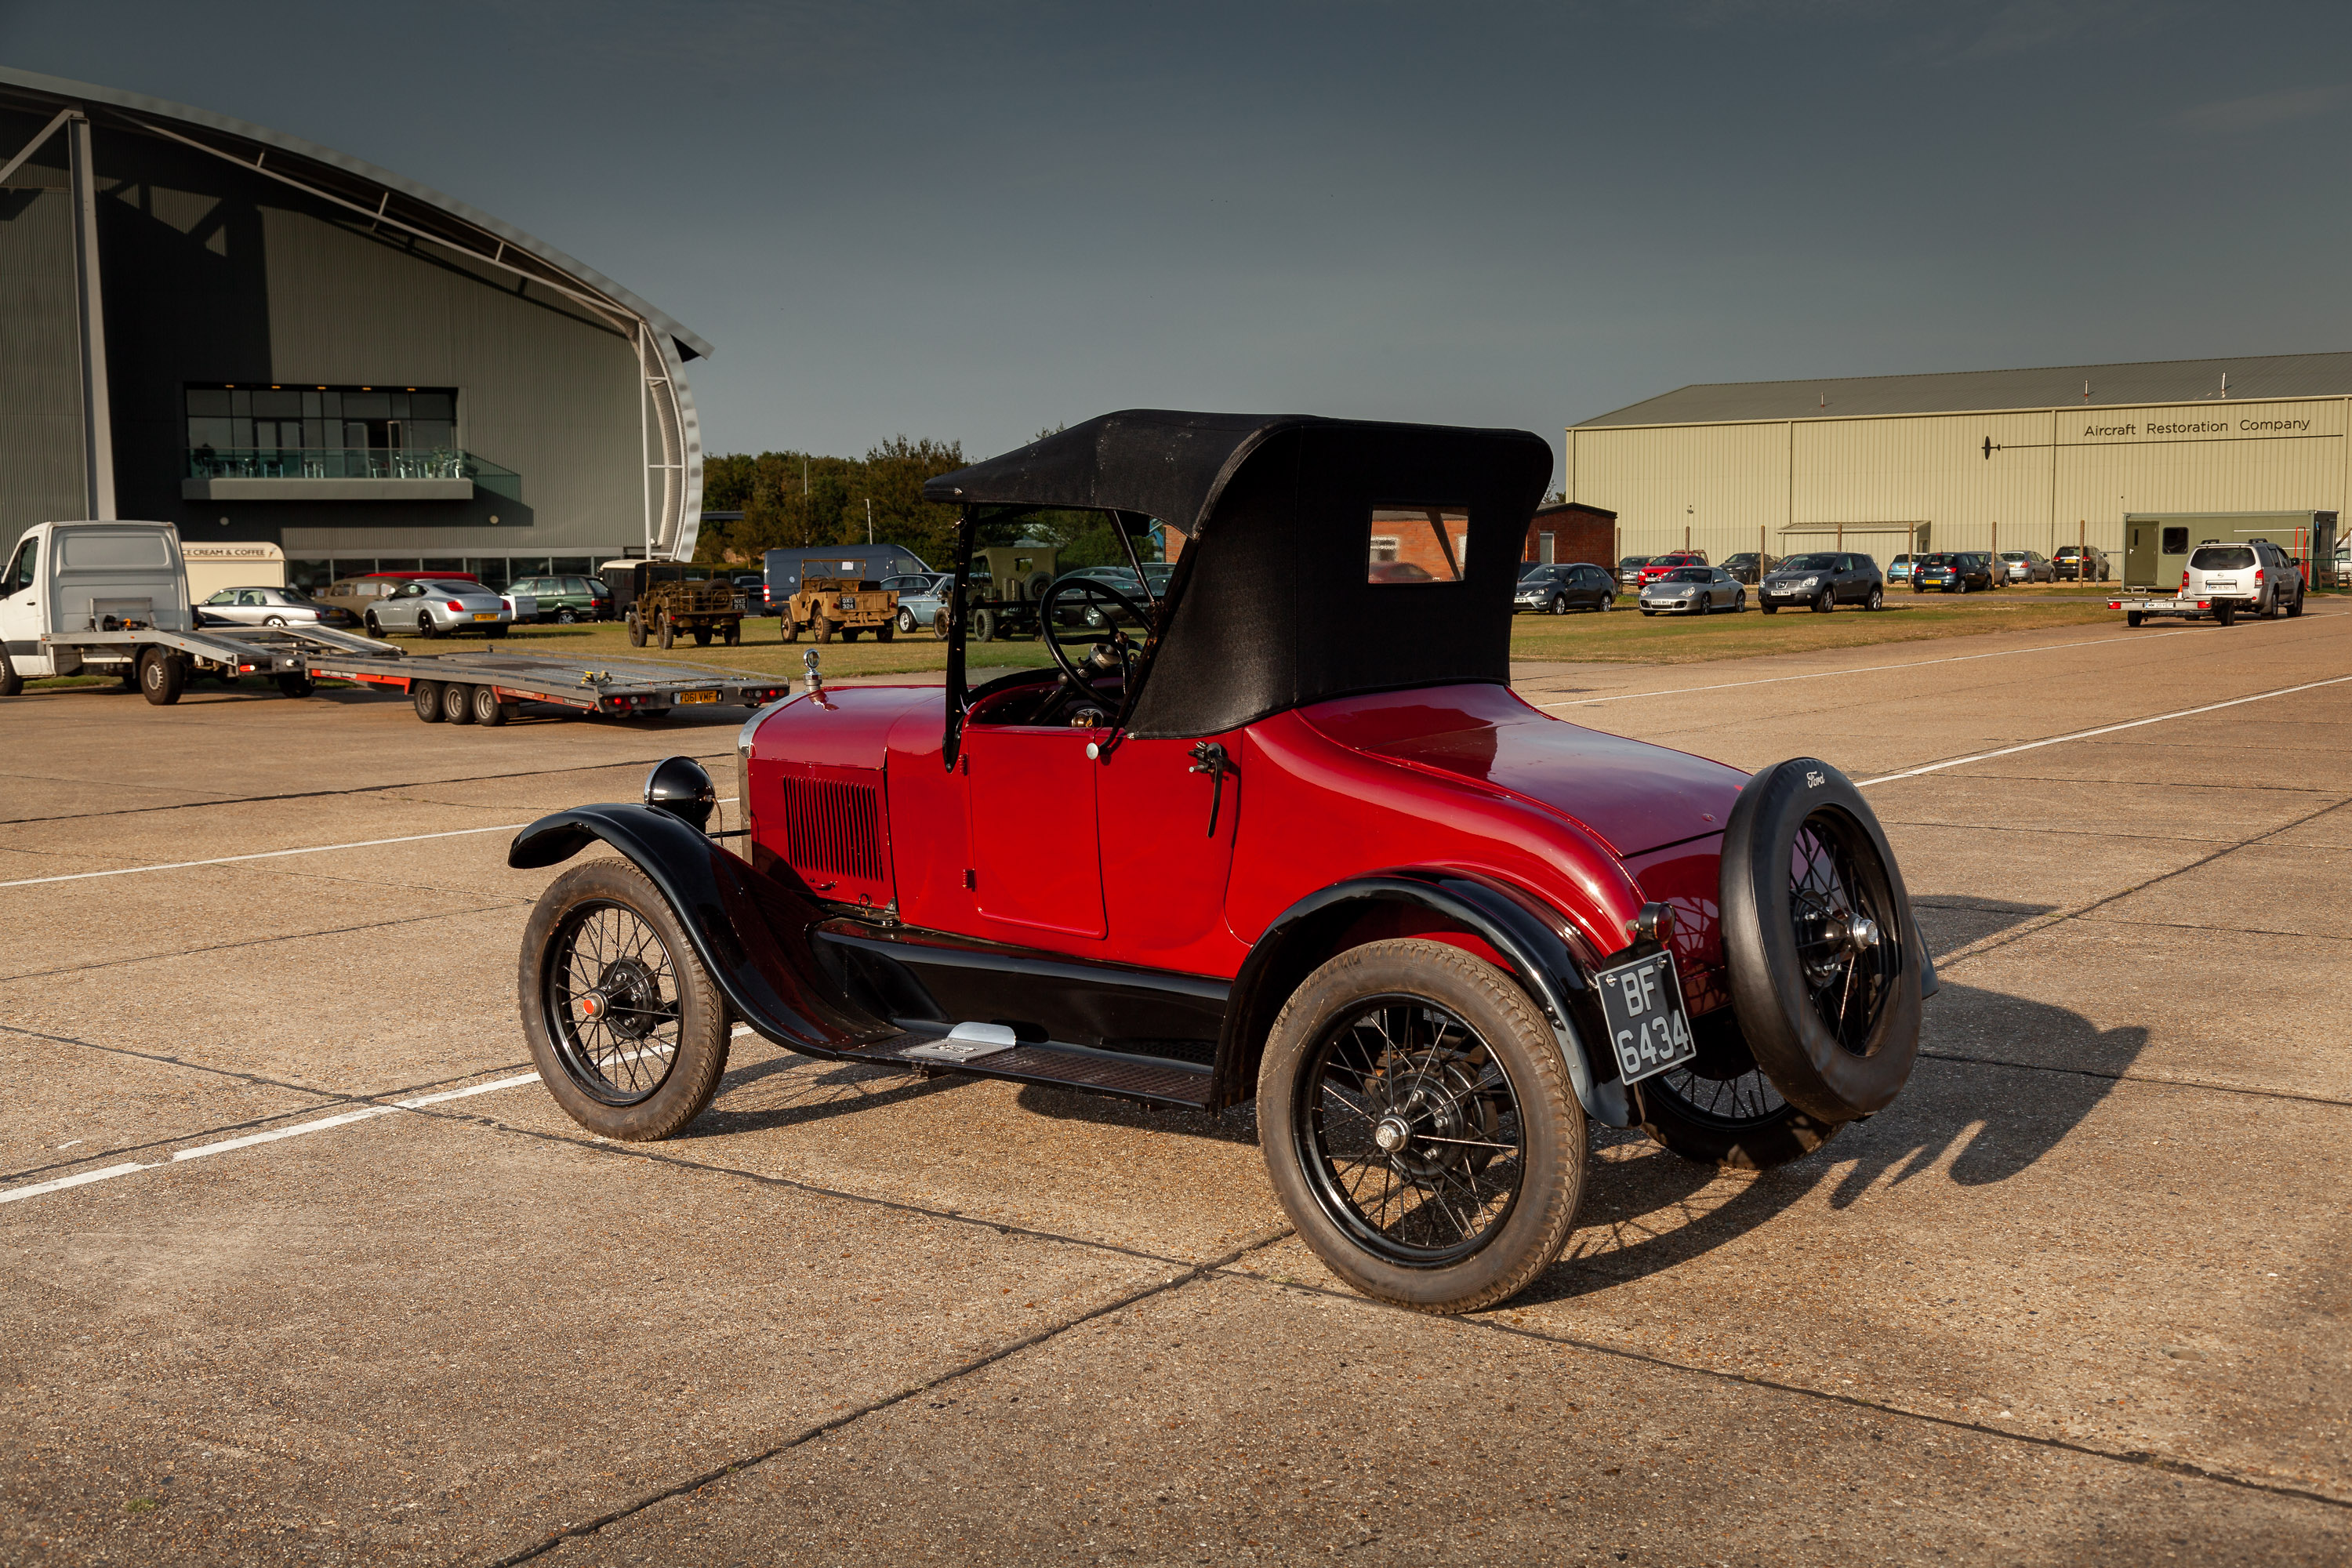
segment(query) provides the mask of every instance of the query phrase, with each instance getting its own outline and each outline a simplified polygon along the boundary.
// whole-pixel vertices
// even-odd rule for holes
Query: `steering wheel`
[[[1123,689],[1132,678],[1133,642],[1118,624],[1118,616],[1147,627],[1151,617],[1124,593],[1096,578],[1065,577],[1052,585],[1039,606],[1040,635],[1062,673],[1067,691],[1063,707],[1100,706],[1103,699],[1092,682],[1116,666]],[[1076,626],[1061,625],[1061,610],[1079,599],[1097,601],[1107,607],[1103,631],[1086,626],[1084,613],[1076,614]],[[1088,650],[1083,661],[1072,655],[1075,648]]]

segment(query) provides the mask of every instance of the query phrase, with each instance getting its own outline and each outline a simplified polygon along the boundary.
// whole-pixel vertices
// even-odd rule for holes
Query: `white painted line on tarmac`
[[[213,866],[286,857],[409,843],[489,833],[518,831],[530,824],[518,823],[328,845],[307,847],[182,862],[156,864],[0,882],[2,889]],[[724,797],[716,804],[733,804],[737,797]]]
[[[2311,690],[2352,682],[2350,674],[2223,701],[2021,743],[1860,781],[1856,787],[1867,787],[2065,742],[2086,739]]]
[[[541,1081],[539,1073],[530,1072],[347,1111],[274,1130],[222,1140],[175,1151],[167,1161],[121,1163],[0,1192],[0,1205],[18,1201],[185,1162],[350,1125],[404,1110],[411,1111],[462,1099],[518,1088]],[[732,1037],[752,1034],[749,1026],[739,1023],[732,1026]],[[656,1054],[667,1047],[634,1053],[638,1056]]]
[[[2081,640],[2055,645],[1829,670],[1685,688],[1571,699],[1530,704],[1540,709],[1578,707],[1625,700],[1697,693],[1877,672],[1925,668],[1945,664],[2036,654],[2117,642],[2141,642],[2193,634],[2184,629]]]

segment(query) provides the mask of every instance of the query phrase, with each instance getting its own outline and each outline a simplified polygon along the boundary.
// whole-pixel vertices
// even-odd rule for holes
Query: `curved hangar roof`
[[[681,559],[692,553],[700,505],[699,421],[682,369],[684,362],[714,353],[708,341],[600,273],[509,224],[407,178],[326,147],[230,117],[141,94],[0,67],[0,102],[47,115],[79,105],[97,124],[141,132],[188,146],[451,251],[467,261],[512,275],[562,295],[635,342],[656,412],[656,448],[646,455],[664,497],[656,546]]]

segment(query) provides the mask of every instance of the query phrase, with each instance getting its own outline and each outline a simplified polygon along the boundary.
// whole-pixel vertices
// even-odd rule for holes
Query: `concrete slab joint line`
[[[1169,1279],[1137,1289],[1060,1323],[1050,1325],[959,1364],[932,1378],[915,1384],[827,1421],[805,1428],[769,1448],[734,1459],[660,1489],[592,1520],[553,1531],[541,1541],[493,1562],[489,1568],[510,1568],[543,1555],[567,1541],[587,1537],[654,1507],[779,1457],[868,1416],[972,1374],[1094,1321],[1202,1279],[1224,1277],[1234,1262],[1289,1237],[1294,1232],[1286,1225],[1254,1237],[1219,1258],[1188,1267]]]
[[[1549,1334],[1481,1314],[1451,1320],[1471,1329],[1561,1346],[1720,1382],[1732,1383],[1946,1428],[2126,1465],[2145,1466],[2222,1485],[2352,1511],[2352,1499],[2264,1481],[2146,1450],[2102,1448],[2070,1439],[2021,1432],[1850,1394],[1665,1358],[1653,1353],[1567,1335]],[[1377,1311],[1403,1313],[1410,1310],[1330,1288],[1232,1272],[1228,1278],[1244,1279]]]

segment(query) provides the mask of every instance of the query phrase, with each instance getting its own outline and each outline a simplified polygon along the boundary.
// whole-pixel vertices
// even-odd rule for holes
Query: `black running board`
[[[908,1055],[910,1050],[937,1044],[936,1037],[912,1033],[845,1054],[843,1059],[892,1062],[929,1070],[1061,1088],[1159,1106],[1205,1110],[1211,1101],[1213,1074],[1209,1068],[1158,1058],[1147,1058],[1055,1043],[1025,1043],[953,1064]]]

